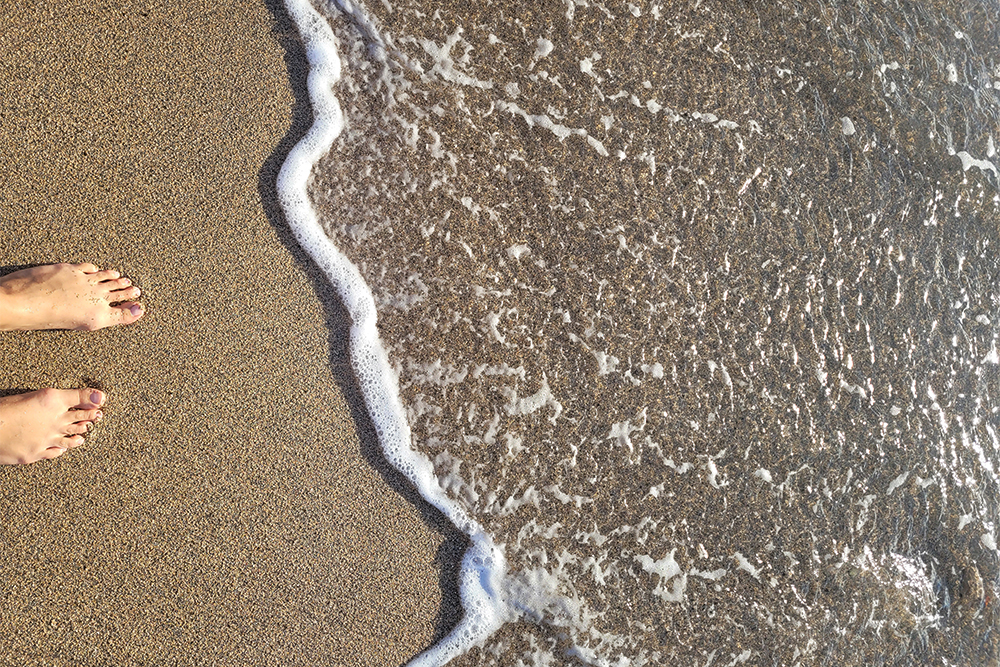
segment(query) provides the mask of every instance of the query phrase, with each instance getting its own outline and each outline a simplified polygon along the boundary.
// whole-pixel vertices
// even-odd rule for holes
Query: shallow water
[[[1000,32],[991,2],[911,3],[610,2],[388,2],[326,8],[344,66],[336,92],[347,126],[312,176],[311,195],[329,237],[358,267],[377,299],[380,335],[396,370],[415,449],[430,458],[442,487],[500,544],[509,568],[501,589],[517,621],[459,660],[463,664],[953,664],[995,664],[1000,655],[997,638],[1000,330],[1000,172]]]

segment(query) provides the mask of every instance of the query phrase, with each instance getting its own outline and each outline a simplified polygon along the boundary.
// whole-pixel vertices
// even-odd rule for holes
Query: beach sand
[[[149,2],[91,3],[80,0],[47,6],[21,0],[8,4],[0,28],[0,119],[0,198],[0,265],[3,271],[56,261],[89,262],[119,269],[142,289],[147,315],[134,326],[92,332],[7,333],[0,336],[0,354],[6,394],[46,387],[98,386],[110,395],[104,418],[83,447],[51,462],[0,468],[0,665],[192,665],[400,665],[446,632],[461,613],[453,581],[464,538],[428,507],[382,459],[347,360],[345,317],[325,280],[294,242],[276,202],[274,178],[287,152],[311,123],[304,84],[304,53],[279,0],[182,1],[170,10]]]

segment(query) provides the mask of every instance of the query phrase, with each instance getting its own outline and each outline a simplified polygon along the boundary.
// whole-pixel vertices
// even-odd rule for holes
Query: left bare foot
[[[143,306],[133,301],[140,296],[140,290],[115,270],[101,270],[92,263],[78,264],[59,264],[35,267],[15,272],[0,278],[0,330],[27,330],[66,329],[90,331],[114,325],[132,323],[143,315]]]
[[[64,390],[50,388],[42,390],[0,398],[0,464],[24,464],[60,456],[67,450],[81,445],[84,441],[83,435],[91,429],[94,423],[102,418],[102,413],[99,409],[105,399],[104,394],[96,389]]]

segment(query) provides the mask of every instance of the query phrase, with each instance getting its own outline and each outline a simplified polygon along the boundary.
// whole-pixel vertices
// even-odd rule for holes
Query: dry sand
[[[278,0],[185,1],[168,10],[150,2],[46,4],[22,0],[7,4],[0,25],[0,178],[0,264],[3,270],[56,261],[89,261],[121,270],[143,289],[148,315],[135,326],[92,332],[11,333],[0,336],[0,360],[7,394],[43,387],[100,386],[111,396],[105,418],[83,447],[54,461],[0,469],[0,665],[184,665],[401,664],[447,630],[460,612],[452,581],[464,542],[441,518],[425,507],[381,458],[346,361],[344,316],[322,277],[295,245],[276,204],[273,179],[285,155],[310,122],[299,38]]]

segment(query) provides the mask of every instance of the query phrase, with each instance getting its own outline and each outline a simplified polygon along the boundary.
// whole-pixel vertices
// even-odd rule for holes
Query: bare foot
[[[0,464],[24,464],[60,456],[68,450],[84,443],[83,435],[103,416],[98,407],[104,402],[104,395],[96,389],[62,390],[49,388],[28,393],[0,398]]]
[[[55,329],[94,330],[109,326],[135,322],[143,313],[143,307],[134,301],[141,292],[116,270],[100,270],[95,264],[80,264],[59,264],[35,267],[15,272],[0,278],[0,330],[32,330]]]

